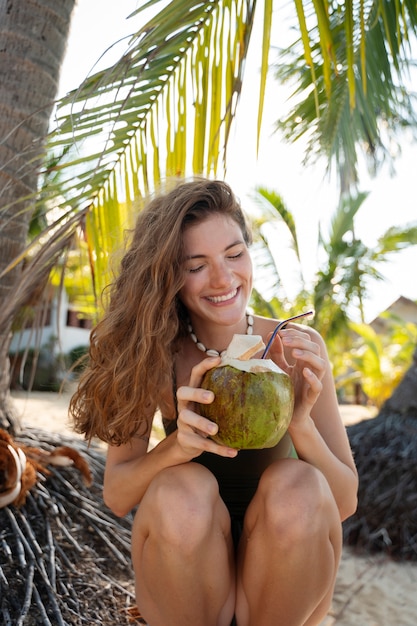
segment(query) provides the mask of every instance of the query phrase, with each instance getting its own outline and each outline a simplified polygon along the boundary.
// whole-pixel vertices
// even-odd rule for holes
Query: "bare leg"
[[[340,517],[328,484],[322,474],[310,465],[298,460],[287,459],[276,462],[267,469],[262,477],[257,491],[247,511],[244,530],[239,549],[237,605],[238,626],[311,626],[319,624],[326,614],[331,602],[341,550],[342,541]]]
[[[137,603],[142,614],[151,626],[229,626],[233,616],[235,601],[235,572],[229,515],[223,502],[219,497],[217,481],[207,469],[195,463],[189,463],[162,471],[151,484],[140,505],[134,523],[132,538],[132,556],[135,573]]]

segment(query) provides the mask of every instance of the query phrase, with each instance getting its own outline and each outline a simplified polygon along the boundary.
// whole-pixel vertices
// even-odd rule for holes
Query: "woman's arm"
[[[190,461],[206,451],[229,457],[235,457],[238,451],[215,443],[208,437],[217,432],[217,425],[196,413],[192,410],[194,402],[205,403],[212,402],[214,396],[212,392],[199,388],[204,373],[219,363],[220,358],[210,358],[202,361],[192,369],[189,386],[182,386],[177,390],[178,410],[177,430],[164,439],[154,448],[147,452],[149,438],[153,419],[148,420],[148,432],[142,437],[135,438],[122,446],[109,446],[108,450],[105,470],[103,496],[106,504],[117,516],[124,516],[140,502],[148,487],[157,474],[163,469]]]
[[[107,454],[106,465],[104,477],[103,497],[106,504],[117,516],[124,516],[140,502],[149,485],[155,476],[164,468],[185,462],[186,458],[182,457],[176,443],[176,432],[160,442],[153,450],[147,452],[148,445],[147,438],[135,438],[122,446],[109,446]]]
[[[295,391],[295,407],[289,431],[299,458],[317,467],[325,476],[330,486],[339,510],[342,521],[353,514],[357,505],[358,477],[346,431],[340,415],[331,367],[324,342],[320,335],[313,329],[291,323],[285,330],[281,331],[269,355],[292,377]]]

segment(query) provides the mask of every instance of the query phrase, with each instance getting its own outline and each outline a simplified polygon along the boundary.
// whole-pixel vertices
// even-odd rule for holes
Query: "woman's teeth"
[[[209,300],[215,303],[223,302],[231,299],[235,297],[237,293],[237,289],[234,290],[228,294],[221,296],[212,297],[208,297],[208,301]]]

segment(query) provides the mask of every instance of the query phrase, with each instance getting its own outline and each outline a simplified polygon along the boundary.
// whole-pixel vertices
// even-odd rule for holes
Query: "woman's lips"
[[[233,299],[237,294],[238,293],[238,289],[237,288],[227,294],[219,296],[206,296],[206,299],[210,301],[210,302],[217,303],[226,302]]]

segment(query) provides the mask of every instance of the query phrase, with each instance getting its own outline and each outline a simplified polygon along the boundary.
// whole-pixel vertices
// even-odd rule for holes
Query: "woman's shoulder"
[[[280,320],[273,318],[268,318],[263,316],[257,315],[253,315],[254,321],[254,325],[253,329],[254,334],[261,335],[263,336],[268,333],[273,331]]]

